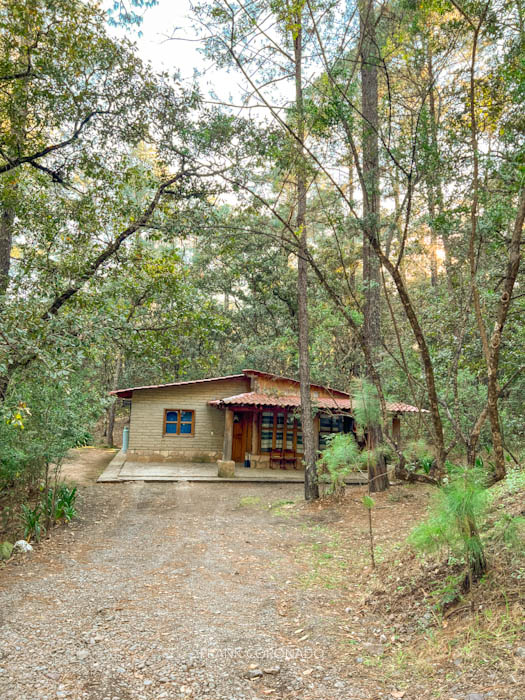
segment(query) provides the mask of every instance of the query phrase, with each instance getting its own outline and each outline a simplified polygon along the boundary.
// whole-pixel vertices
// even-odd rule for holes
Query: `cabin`
[[[137,461],[201,462],[230,461],[250,468],[303,469],[303,442],[300,414],[300,386],[297,380],[247,368],[240,374],[159,385],[132,387],[111,392],[114,396],[131,401],[128,458]],[[322,450],[327,445],[327,437],[335,433],[349,433],[355,430],[351,396],[347,392],[311,383],[311,401],[315,412],[314,425],[315,437],[318,449]],[[417,412],[418,408],[405,404],[397,403],[387,405],[391,415],[394,439],[400,440],[400,418],[402,414]]]

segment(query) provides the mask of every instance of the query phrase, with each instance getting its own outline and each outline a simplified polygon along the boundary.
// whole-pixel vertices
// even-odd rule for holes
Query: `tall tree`
[[[310,372],[309,320],[308,313],[307,210],[307,180],[304,148],[305,140],[305,116],[302,69],[303,65],[303,3],[293,3],[288,9],[294,50],[295,103],[297,138],[295,142],[296,158],[295,172],[296,178],[297,200],[296,231],[299,238],[297,291],[298,305],[298,335],[301,412],[305,469],[305,499],[310,500],[320,497],[316,469],[317,449],[315,439],[311,397]]]
[[[378,365],[381,345],[380,260],[374,250],[379,247],[380,215],[380,199],[378,90],[378,67],[380,60],[376,30],[376,15],[373,0],[363,0],[360,4],[360,67],[361,89],[362,140],[363,218],[363,244],[364,336],[372,363]],[[388,487],[388,479],[384,457],[380,450],[383,440],[381,425],[375,422],[369,426],[369,439],[372,447],[377,447],[377,458],[369,464],[370,491],[381,491]]]
[[[266,110],[268,118],[276,124],[285,135],[288,160],[284,165],[286,172],[284,179],[286,183],[292,177],[295,181],[295,191],[288,214],[278,211],[267,191],[259,189],[256,196],[291,232],[295,239],[292,249],[297,256],[298,275],[297,286],[299,372],[301,391],[301,414],[305,470],[305,499],[313,499],[319,496],[316,471],[317,448],[315,438],[310,391],[310,360],[308,314],[308,276],[307,205],[308,171],[306,164],[306,116],[304,100],[304,80],[303,73],[305,33],[304,28],[305,0],[281,2],[266,1],[249,5],[233,6],[222,0],[217,0],[210,9],[208,5],[198,8],[199,15],[206,28],[206,38],[210,55],[236,67],[244,78],[246,109],[253,108],[254,103]],[[285,94],[269,96],[267,90],[281,81],[283,76],[293,84],[293,100]],[[281,100],[284,112],[275,107],[275,101]],[[286,193],[289,189],[283,181],[282,188]],[[257,51],[253,51],[254,44],[258,46]]]

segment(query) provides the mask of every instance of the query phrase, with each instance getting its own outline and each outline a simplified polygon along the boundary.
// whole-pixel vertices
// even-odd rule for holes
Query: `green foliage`
[[[24,537],[28,542],[32,539],[39,542],[42,534],[45,533],[45,528],[41,521],[43,514],[43,510],[41,504],[38,504],[34,509],[25,504],[21,504],[20,520],[23,527]]]
[[[52,523],[58,521],[63,520],[70,522],[77,514],[75,507],[77,492],[76,487],[70,488],[65,484],[61,484],[55,488],[50,488],[42,495],[41,508],[48,522]]]
[[[352,382],[352,404],[354,417],[358,425],[365,429],[370,426],[377,425],[380,421],[380,404],[376,387],[364,378],[355,378]]]
[[[8,411],[11,403],[18,405],[22,395],[31,412],[25,419],[23,432],[12,425],[0,422],[0,437],[3,447],[0,457],[0,483],[3,489],[10,487],[29,488],[38,484],[39,480],[44,478],[47,467],[51,464],[59,466],[70,448],[84,443],[86,436],[86,425],[93,423],[106,401],[92,384],[90,373],[79,372],[72,376],[67,372],[65,376],[55,372],[47,373],[45,382],[40,368],[34,366],[35,376],[32,371],[26,372],[24,378],[12,383],[4,405]]]
[[[495,543],[500,543],[504,545],[506,549],[515,551],[523,554],[523,549],[525,541],[525,518],[521,515],[513,515],[509,513],[502,513],[497,519],[494,524],[489,538]]]
[[[413,470],[422,469],[425,474],[429,473],[435,460],[430,447],[428,445],[425,440],[421,439],[407,442],[405,446],[403,446],[403,451],[406,461],[406,466],[408,470]]]
[[[371,510],[374,507],[375,503],[373,499],[368,495],[365,494],[363,497],[363,504],[367,510]]]
[[[69,523],[77,514],[75,507],[75,505],[77,494],[77,487],[70,488],[65,484],[61,484],[57,491],[54,514],[55,519],[59,520],[63,519]]]
[[[88,429],[84,429],[78,436],[75,443],[74,447],[81,447],[92,446],[94,441],[93,435]]]
[[[329,489],[328,494],[339,495],[344,491],[345,485],[345,480],[349,473],[354,469],[359,457],[359,448],[353,435],[339,433],[327,437],[327,446],[317,463],[319,476],[320,481],[328,484]]]
[[[448,464],[449,476],[447,482],[440,486],[434,497],[427,519],[414,529],[409,538],[409,542],[418,550],[428,552],[447,552],[449,556],[462,561],[466,569],[466,579],[469,586],[484,573],[486,566],[484,551],[479,532],[479,524],[485,515],[492,497],[486,487],[486,474],[481,465],[472,470]]]
[[[509,494],[514,495],[525,489],[525,468],[516,468],[508,471],[505,481],[498,486],[499,493]]]

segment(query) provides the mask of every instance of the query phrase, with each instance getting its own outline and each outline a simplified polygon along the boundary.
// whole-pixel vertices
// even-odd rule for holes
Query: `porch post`
[[[252,455],[259,455],[259,425],[258,414],[255,410],[252,417],[252,440],[251,451]]]
[[[227,408],[225,411],[225,424],[224,431],[223,448],[223,452],[222,461],[231,461],[232,457],[233,428],[234,413],[232,409]]]
[[[401,439],[400,430],[400,417],[397,415],[395,415],[392,420],[392,431],[394,443],[399,447]]]

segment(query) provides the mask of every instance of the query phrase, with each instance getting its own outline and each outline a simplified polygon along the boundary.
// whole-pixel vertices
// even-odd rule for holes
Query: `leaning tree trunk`
[[[373,0],[364,0],[360,5],[361,47],[360,60],[361,88],[361,109],[363,122],[362,137],[363,163],[363,177],[365,188],[363,195],[363,257],[364,323],[365,341],[369,348],[372,361],[377,362],[381,340],[380,307],[380,261],[373,249],[373,242],[378,242],[380,210],[379,185],[378,112],[378,57],[376,38],[374,5]],[[377,451],[376,459],[370,460],[369,473],[370,491],[383,491],[389,487],[385,460],[379,448],[383,442],[381,424],[369,425],[370,442]]]
[[[487,371],[488,377],[488,389],[487,406],[491,427],[493,447],[495,455],[495,468],[493,477],[495,481],[502,480],[506,474],[502,434],[500,424],[498,405],[499,394],[498,375],[500,346],[504,328],[512,298],[514,287],[520,266],[521,256],[521,245],[525,216],[525,187],[521,192],[512,236],[509,249],[509,256],[503,289],[498,306],[497,317],[491,337]]]
[[[297,205],[296,228],[299,237],[297,294],[298,298],[298,325],[299,367],[302,429],[305,470],[305,500],[319,499],[319,491],[316,466],[317,447],[315,440],[311,401],[310,378],[309,339],[307,260],[306,203],[307,187],[304,154],[305,124],[302,79],[302,19],[300,11],[296,18],[296,25],[294,29],[294,55],[297,123],[297,138],[295,151],[296,159],[296,185]]]

